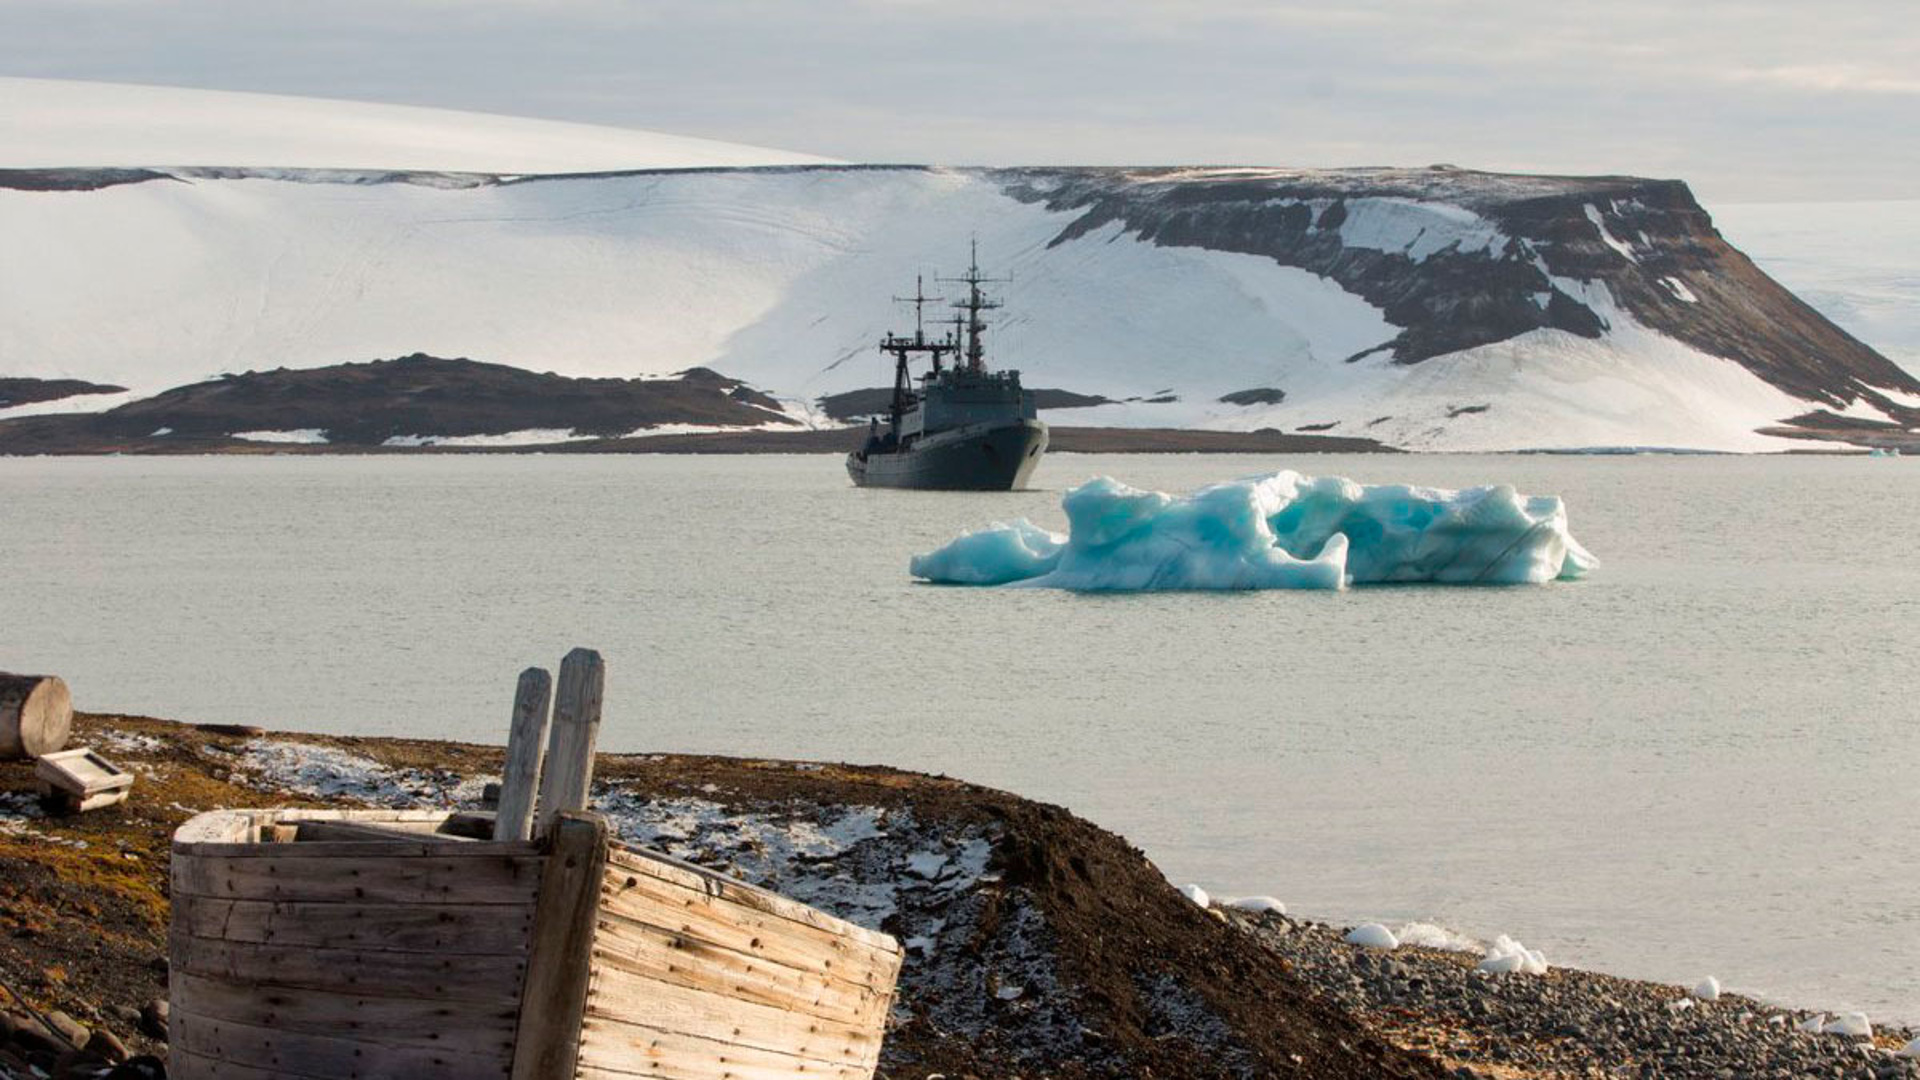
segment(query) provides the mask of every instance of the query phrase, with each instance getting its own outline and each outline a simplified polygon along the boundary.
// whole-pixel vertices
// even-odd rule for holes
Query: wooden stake
[[[497,840],[528,840],[531,836],[535,803],[550,727],[551,676],[544,669],[528,668],[519,677],[513,708],[506,760],[493,836]]]
[[[536,832],[544,834],[560,813],[585,808],[591,781],[604,688],[604,664],[598,652],[578,647],[567,654],[561,665],[548,751],[541,780]]]
[[[511,1080],[571,1080],[576,1071],[591,968],[591,947],[596,927],[601,887],[608,859],[608,824],[599,815],[566,813],[552,826],[550,848],[538,889],[515,1041]],[[563,666],[562,687],[565,694],[567,668]]]

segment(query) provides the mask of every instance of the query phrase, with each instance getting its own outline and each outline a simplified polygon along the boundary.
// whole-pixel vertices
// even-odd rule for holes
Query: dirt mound
[[[1438,1064],[1388,1046],[1291,976],[1283,963],[1174,890],[1135,847],[1064,810],[946,779],[882,768],[677,756],[602,757],[594,801],[623,835],[771,887],[899,937],[909,951],[883,1055],[883,1077],[1413,1077],[1445,1075]],[[444,805],[471,800],[500,765],[499,749],[415,741],[217,733],[156,720],[79,715],[75,735],[141,775],[127,805],[70,819],[40,817],[29,805],[30,769],[19,763],[0,764],[0,867],[13,934],[0,942],[0,971],[40,1007],[93,1016],[124,1014],[154,997],[164,944],[166,835],[194,811],[235,805]]]

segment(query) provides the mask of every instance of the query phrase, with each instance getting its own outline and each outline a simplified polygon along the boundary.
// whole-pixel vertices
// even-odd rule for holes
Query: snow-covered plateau
[[[517,134],[447,122],[481,148],[425,171],[404,171],[423,158],[377,155],[407,128],[381,107],[247,99],[210,103],[243,129],[285,108],[335,108],[373,157],[201,142],[226,159],[102,151],[103,134],[63,141],[46,134],[67,113],[181,116],[168,90],[148,99],[27,80],[0,80],[0,132],[27,132],[1,158],[0,208],[12,256],[0,265],[0,374],[107,381],[140,395],[248,369],[306,368],[425,352],[579,376],[655,376],[701,366],[747,382],[801,416],[823,396],[886,386],[892,375],[875,341],[909,315],[890,301],[922,273],[957,272],[974,237],[1009,304],[988,337],[994,362],[1023,370],[1027,385],[1096,396],[1106,403],[1045,412],[1066,425],[1324,433],[1415,449],[1479,450],[1626,447],[1765,450],[1803,446],[1808,429],[1900,441],[1920,419],[1920,382],[1776,284],[1726,242],[1680,182],[1513,176],[1448,169],[978,169],[806,164],[779,153],[644,152],[611,144],[591,175],[529,175],[528,162],[472,169]],[[557,151],[540,172],[581,168]]]

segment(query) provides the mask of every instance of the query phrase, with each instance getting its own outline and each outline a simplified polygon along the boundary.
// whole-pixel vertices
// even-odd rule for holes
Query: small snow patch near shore
[[[1721,985],[1716,977],[1709,975],[1694,987],[1692,993],[1693,997],[1702,1001],[1711,1002],[1717,1002],[1721,994]]]
[[[1198,884],[1189,883],[1181,886],[1179,891],[1190,901],[1203,908],[1209,907],[1212,901],[1208,893]]]
[[[1256,914],[1270,913],[1284,916],[1287,912],[1286,905],[1276,898],[1264,895],[1230,899],[1223,901],[1225,907]]]
[[[1550,968],[1543,954],[1536,950],[1527,949],[1523,944],[1503,934],[1497,937],[1488,948],[1486,958],[1475,969],[1487,973],[1512,973],[1544,975]]]
[[[308,429],[276,430],[256,430],[232,433],[232,437],[239,440],[266,443],[326,445],[329,441],[326,429],[310,428]],[[171,429],[162,428],[154,434],[170,433]]]
[[[1859,1012],[1849,1012],[1838,1017],[1823,1027],[1824,1033],[1855,1037],[1871,1038],[1873,1032],[1872,1026],[1866,1014]]]
[[[444,770],[395,769],[373,759],[335,747],[274,739],[253,739],[243,745],[234,757],[232,781],[270,791],[288,791],[316,798],[344,797],[387,808],[450,806],[477,801],[486,783],[499,780],[491,776],[466,777]]]
[[[1398,938],[1384,925],[1377,923],[1369,923],[1355,928],[1347,933],[1344,939],[1347,943],[1369,948],[1388,950],[1396,949],[1400,944]]]

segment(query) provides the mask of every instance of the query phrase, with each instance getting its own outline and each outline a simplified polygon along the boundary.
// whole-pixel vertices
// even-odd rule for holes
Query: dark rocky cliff
[[[994,172],[1008,195],[1080,215],[1053,240],[1056,245],[1113,224],[1150,243],[1259,255],[1330,278],[1380,308],[1403,332],[1389,345],[1396,361],[1410,364],[1547,327],[1593,338],[1609,329],[1608,311],[1580,295],[1576,282],[1603,282],[1617,306],[1642,324],[1715,356],[1735,361],[1789,394],[1838,406],[1861,396],[1889,406],[1879,388],[1920,393],[1920,382],[1834,324],[1770,278],[1724,240],[1684,182],[1626,177],[1515,176],[1438,167],[1422,170],[1013,169]],[[1463,208],[1499,233],[1487,246],[1442,247],[1425,254],[1349,244],[1341,228],[1363,200],[1396,200]]]

